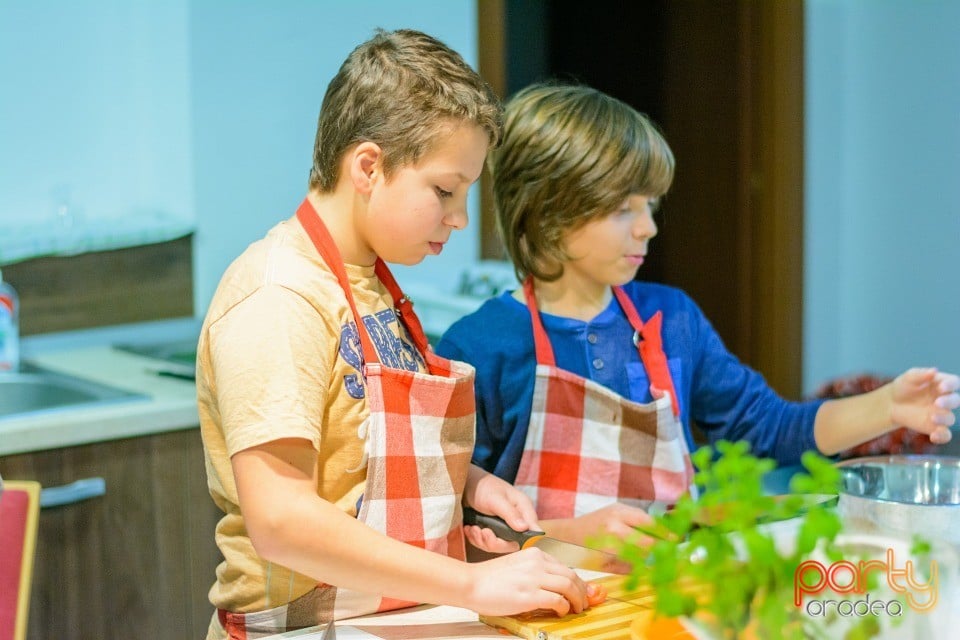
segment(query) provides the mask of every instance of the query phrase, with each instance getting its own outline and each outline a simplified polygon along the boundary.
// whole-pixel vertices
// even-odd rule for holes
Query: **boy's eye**
[[[657,213],[660,207],[660,200],[657,198],[649,198],[646,203],[646,208],[651,216]],[[640,213],[644,210],[641,208],[632,208],[629,204],[622,206],[618,213],[622,215],[627,215],[636,213]]]
[[[439,187],[435,187],[437,195],[441,198],[448,198],[452,197],[453,193],[449,191],[443,189]]]

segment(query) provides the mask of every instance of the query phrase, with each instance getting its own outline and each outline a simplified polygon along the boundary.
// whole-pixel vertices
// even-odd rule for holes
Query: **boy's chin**
[[[623,286],[635,280],[637,275],[639,271],[639,266],[629,274],[627,274],[614,284],[614,286]]]
[[[424,251],[419,251],[413,248],[400,248],[394,251],[379,249],[374,248],[379,258],[386,263],[405,266],[414,266],[424,261],[430,254]]]
[[[427,256],[425,253],[425,255],[415,256],[405,255],[407,256],[398,256],[394,258],[383,257],[383,261],[393,264],[405,266],[414,266],[424,261]]]

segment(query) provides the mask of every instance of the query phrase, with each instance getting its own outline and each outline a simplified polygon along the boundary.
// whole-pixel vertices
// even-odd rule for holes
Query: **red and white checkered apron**
[[[623,288],[616,287],[612,290],[636,333],[634,340],[651,383],[666,392],[665,397],[647,404],[632,402],[598,383],[558,368],[536,304],[532,281],[528,278],[524,285],[524,293],[531,316],[537,363],[530,422],[515,485],[532,498],[541,519],[564,518],[579,516],[617,502],[648,509],[652,503],[672,504],[684,493],[692,490],[693,469],[684,435],[677,398],[661,339],[662,315],[659,311],[644,324]]]
[[[410,301],[405,298],[386,265],[378,260],[375,272],[391,294],[400,317],[428,366],[429,374],[389,368],[380,363],[375,348],[358,313],[339,251],[311,204],[305,199],[296,214],[324,259],[337,276],[353,312],[362,345],[369,417],[364,424],[366,432],[367,477],[358,518],[374,529],[409,544],[460,559],[465,559],[461,500],[473,448],[475,431],[474,367],[439,357],[428,348],[427,340]],[[326,623],[332,618],[341,619],[418,604],[321,584],[312,591],[289,604],[259,612],[240,614],[221,611],[218,617],[232,640],[258,638],[284,631]]]

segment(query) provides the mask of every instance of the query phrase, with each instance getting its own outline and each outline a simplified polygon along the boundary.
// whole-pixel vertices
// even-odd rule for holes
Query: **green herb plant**
[[[749,627],[756,638],[790,640],[820,636],[801,609],[793,605],[795,573],[799,564],[817,548],[832,561],[841,558],[833,543],[842,527],[835,510],[810,503],[799,493],[837,494],[841,475],[829,460],[809,451],[801,459],[806,471],[793,476],[790,496],[779,499],[763,494],[762,476],[775,467],[774,461],[751,456],[747,442],[722,442],[697,450],[691,457],[698,471],[694,480],[700,491],[699,497],[683,496],[671,510],[653,517],[653,522],[626,540],[605,540],[605,546],[619,549],[620,556],[634,566],[626,585],[631,589],[641,582],[654,588],[657,615],[691,617],[706,625],[717,638],[736,639]],[[795,538],[789,545],[778,545],[773,532],[763,526],[764,521],[792,518],[801,518]],[[867,638],[878,630],[863,626],[848,631],[847,637]],[[702,526],[705,516],[710,524]]]

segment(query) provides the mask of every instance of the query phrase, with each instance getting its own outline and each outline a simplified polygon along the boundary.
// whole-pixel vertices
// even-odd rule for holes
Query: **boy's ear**
[[[382,160],[383,152],[379,145],[370,141],[361,143],[354,148],[350,155],[350,175],[354,186],[357,191],[365,194],[369,193],[375,180],[382,172]]]

